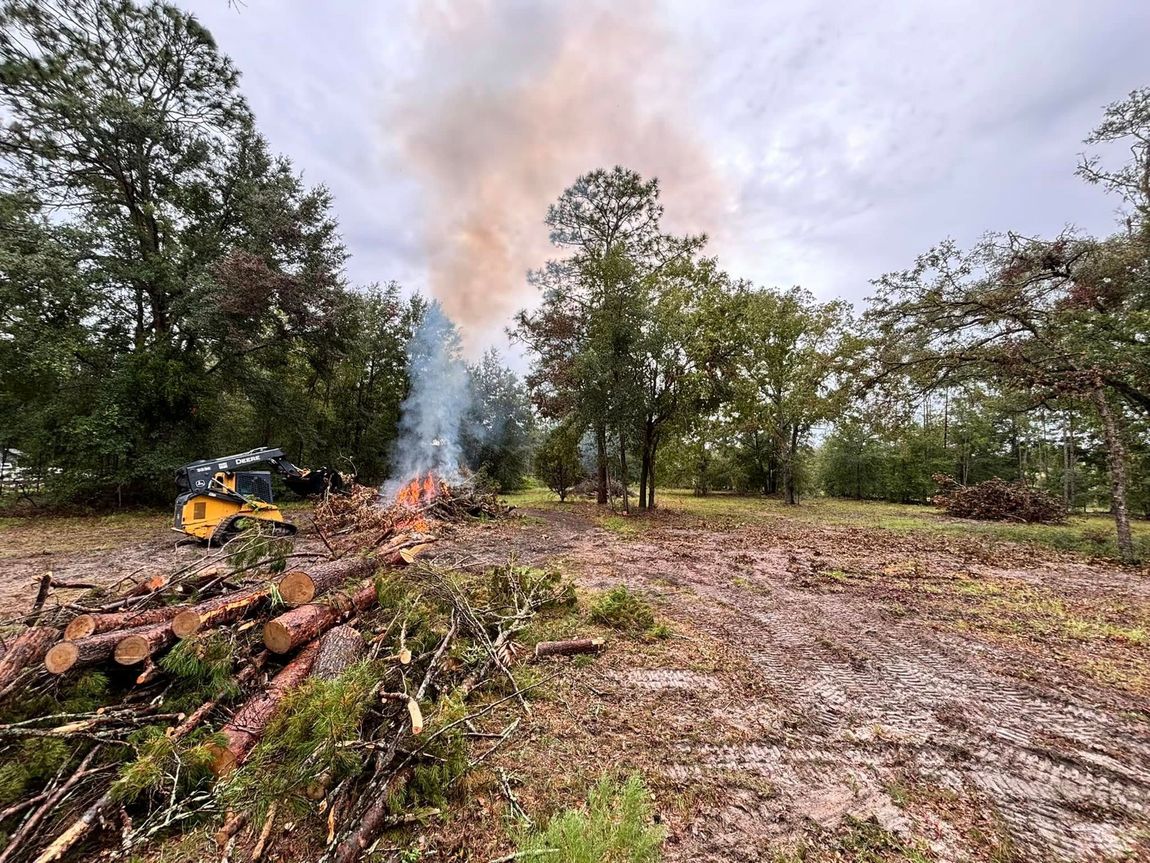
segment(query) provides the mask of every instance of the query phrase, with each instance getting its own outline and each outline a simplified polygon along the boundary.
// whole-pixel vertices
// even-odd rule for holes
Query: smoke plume
[[[460,439],[461,425],[470,405],[471,396],[467,368],[462,359],[459,333],[438,303],[432,303],[427,309],[420,324],[407,345],[410,391],[402,404],[398,435],[392,454],[393,473],[382,491],[389,498],[414,477],[433,472],[442,480],[451,483],[460,482],[463,457]]]
[[[394,157],[422,191],[421,238],[429,266],[430,290],[451,318],[463,325],[471,348],[480,332],[506,322],[511,314],[534,299],[524,276],[554,254],[543,221],[547,206],[581,173],[618,164],[661,179],[669,229],[716,232],[724,204],[722,187],[700,141],[696,139],[692,117],[692,57],[680,40],[661,26],[650,2],[512,3],[468,0],[449,4],[419,4],[419,41],[411,81],[399,82],[387,111],[386,139],[395,147]]]

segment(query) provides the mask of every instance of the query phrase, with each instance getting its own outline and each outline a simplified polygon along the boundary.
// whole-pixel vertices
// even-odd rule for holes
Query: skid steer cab
[[[190,537],[210,544],[221,545],[240,533],[257,529],[265,535],[292,536],[296,531],[296,526],[284,520],[283,514],[274,503],[270,471],[249,470],[261,464],[268,464],[283,476],[287,487],[302,496],[320,495],[344,490],[350,479],[327,467],[316,470],[301,469],[292,464],[279,448],[261,447],[239,454],[189,463],[176,471],[176,482],[179,492],[175,505],[174,529]]]

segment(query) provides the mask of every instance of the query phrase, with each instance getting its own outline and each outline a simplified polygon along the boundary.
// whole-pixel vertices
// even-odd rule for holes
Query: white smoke
[[[459,333],[437,301],[426,308],[421,322],[407,345],[410,390],[402,405],[397,439],[392,454],[392,476],[383,486],[383,494],[389,498],[415,477],[432,472],[447,483],[458,483],[462,478],[463,454],[461,444],[461,427],[471,403],[471,392],[467,368],[463,360]]]

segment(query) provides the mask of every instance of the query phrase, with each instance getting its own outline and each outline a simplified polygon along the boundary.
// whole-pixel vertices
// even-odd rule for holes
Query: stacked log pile
[[[0,639],[0,761],[16,760],[43,740],[66,741],[66,751],[45,775],[32,775],[18,800],[0,800],[0,833],[8,838],[0,862],[95,859],[92,844],[116,845],[108,857],[131,856],[184,824],[222,816],[227,806],[258,806],[258,798],[232,800],[219,788],[269,789],[264,772],[280,781],[296,754],[276,751],[282,740],[309,747],[298,784],[326,823],[325,860],[356,861],[394,819],[393,806],[421,765],[447,763],[442,749],[462,720],[453,719],[425,735],[425,721],[437,722],[439,702],[458,704],[490,683],[519,694],[509,668],[518,655],[514,637],[541,607],[570,597],[557,583],[511,567],[471,579],[430,566],[410,567],[455,520],[476,516],[501,517],[509,511],[493,498],[422,479],[419,494],[397,505],[382,506],[376,491],[359,488],[317,506],[314,526],[328,554],[283,556],[282,549],[252,564],[252,554],[211,553],[199,564],[131,586],[116,596],[94,596],[50,611],[39,594],[35,614]],[[351,740],[300,739],[291,730],[293,715],[326,708],[326,697],[346,711],[315,727],[343,727],[350,712],[357,720]],[[244,836],[257,843],[253,860],[273,841],[274,808],[243,828],[230,818],[220,831],[226,857]],[[535,657],[599,650],[601,640],[541,645]],[[185,764],[206,763],[219,782],[188,781]],[[99,704],[84,702],[79,693],[99,692]],[[348,768],[349,753],[362,760],[359,769]],[[292,775],[279,794],[296,792]]]

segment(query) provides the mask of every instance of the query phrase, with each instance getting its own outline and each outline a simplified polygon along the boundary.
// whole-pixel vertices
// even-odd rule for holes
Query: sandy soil
[[[644,769],[671,832],[668,858],[674,860],[759,860],[804,847],[813,859],[908,859],[916,847],[939,860],[1061,860],[1150,859],[1150,704],[1145,688],[1150,648],[1128,640],[1064,638],[1047,620],[1051,604],[1079,629],[1079,613],[1107,632],[1150,620],[1150,584],[1145,575],[1071,561],[1036,561],[1032,552],[841,528],[713,529],[684,517],[661,518],[629,539],[599,528],[578,511],[535,511],[525,524],[489,526],[456,537],[460,558],[495,564],[513,554],[526,563],[560,565],[585,588],[602,589],[621,583],[647,594],[679,635],[666,645],[620,645],[592,667],[576,670],[555,701],[535,710],[523,743],[504,752],[502,766],[524,778],[524,796],[546,806],[600,769],[632,766]],[[900,857],[839,857],[845,832],[870,818],[907,843]],[[986,611],[947,585],[1005,585],[1023,599],[1006,605],[1011,626],[982,627]],[[1084,651],[1130,672],[1107,685],[1081,658]]]

